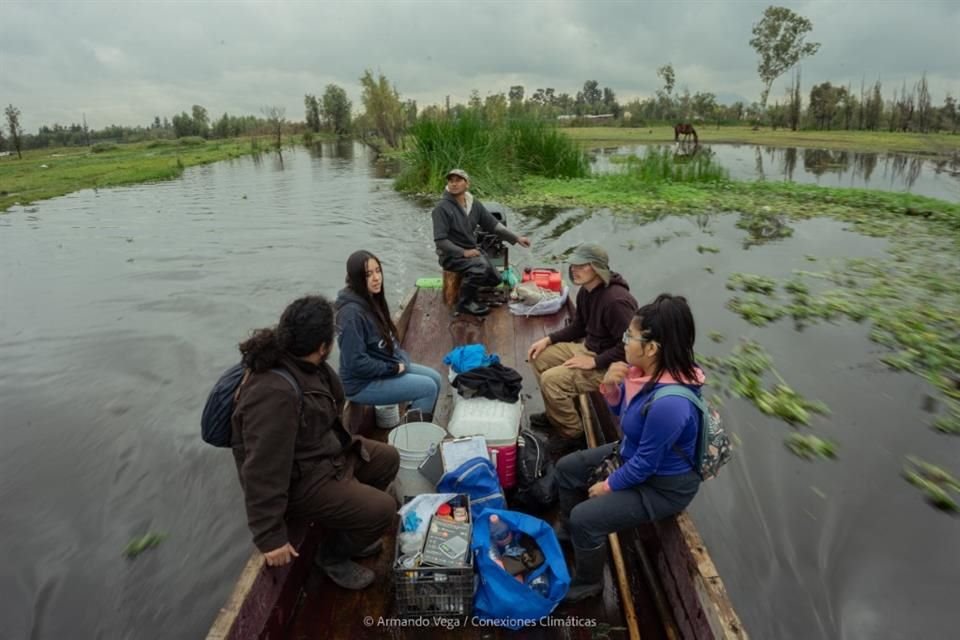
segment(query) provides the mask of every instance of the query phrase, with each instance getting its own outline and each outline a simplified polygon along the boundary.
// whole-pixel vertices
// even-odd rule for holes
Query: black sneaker
[[[488,314],[490,310],[487,306],[472,300],[457,305],[456,311],[460,313],[465,313],[477,316],[484,316]]]

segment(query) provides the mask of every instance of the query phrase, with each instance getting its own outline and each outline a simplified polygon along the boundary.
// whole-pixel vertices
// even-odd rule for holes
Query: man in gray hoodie
[[[526,236],[518,236],[503,225],[469,192],[469,175],[461,169],[452,169],[446,174],[447,185],[443,196],[434,209],[432,215],[435,244],[441,266],[445,270],[463,274],[457,311],[474,315],[486,315],[490,309],[475,299],[481,286],[497,286],[501,280],[500,274],[488,257],[478,247],[476,232],[477,227],[488,233],[495,233],[508,242],[529,248],[531,243]]]

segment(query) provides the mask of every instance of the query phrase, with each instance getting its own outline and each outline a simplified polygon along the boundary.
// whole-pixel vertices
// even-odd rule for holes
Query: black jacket
[[[498,221],[483,205],[478,199],[474,198],[471,204],[470,210],[466,215],[453,195],[445,191],[441,199],[432,212],[432,217],[435,243],[446,239],[462,249],[478,249],[476,234],[477,227],[488,233],[494,233],[497,226]],[[447,253],[438,248],[441,259],[448,257]],[[462,253],[457,256],[450,257],[462,257]]]

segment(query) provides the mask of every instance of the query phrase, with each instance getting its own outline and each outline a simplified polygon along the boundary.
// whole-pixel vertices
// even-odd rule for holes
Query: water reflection
[[[800,183],[812,183],[824,186],[880,189],[888,191],[904,191],[950,201],[960,201],[960,156],[933,159],[914,155],[788,147],[784,148],[754,145],[702,144],[692,150],[691,146],[669,145],[636,145],[603,148],[596,151],[592,161],[593,170],[603,173],[622,171],[624,165],[611,161],[612,156],[627,155],[642,155],[649,146],[670,150],[681,163],[695,154],[710,153],[719,164],[729,171],[733,180],[782,180]],[[802,156],[802,167],[798,161],[798,156]]]

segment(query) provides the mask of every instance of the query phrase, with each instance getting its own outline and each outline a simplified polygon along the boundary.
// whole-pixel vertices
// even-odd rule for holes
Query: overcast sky
[[[200,103],[212,114],[258,114],[265,104],[286,106],[288,118],[302,120],[304,93],[322,94],[328,82],[344,87],[359,110],[359,78],[366,67],[384,73],[405,98],[415,99],[420,106],[444,101],[465,102],[473,88],[485,96],[521,83],[529,96],[539,86],[575,94],[589,78],[613,89],[620,101],[651,95],[661,84],[655,70],[669,61],[675,66],[677,89],[714,92],[722,102],[758,99],[761,86],[756,73],[757,55],[748,45],[752,27],[770,1],[681,1],[549,0],[472,1],[356,0],[349,2],[116,2],[81,0],[58,2],[0,0],[0,103],[19,106],[25,131],[34,132],[42,124],[79,122],[84,113],[90,126],[149,124],[154,115],[169,117]],[[840,83],[882,80],[886,98],[905,81],[911,85],[926,71],[934,103],[940,106],[947,92],[960,97],[960,0],[782,1],[815,25],[809,40],[822,43],[820,53],[802,63],[803,91],[824,80]],[[787,81],[786,75],[774,85],[770,102],[782,97]]]

